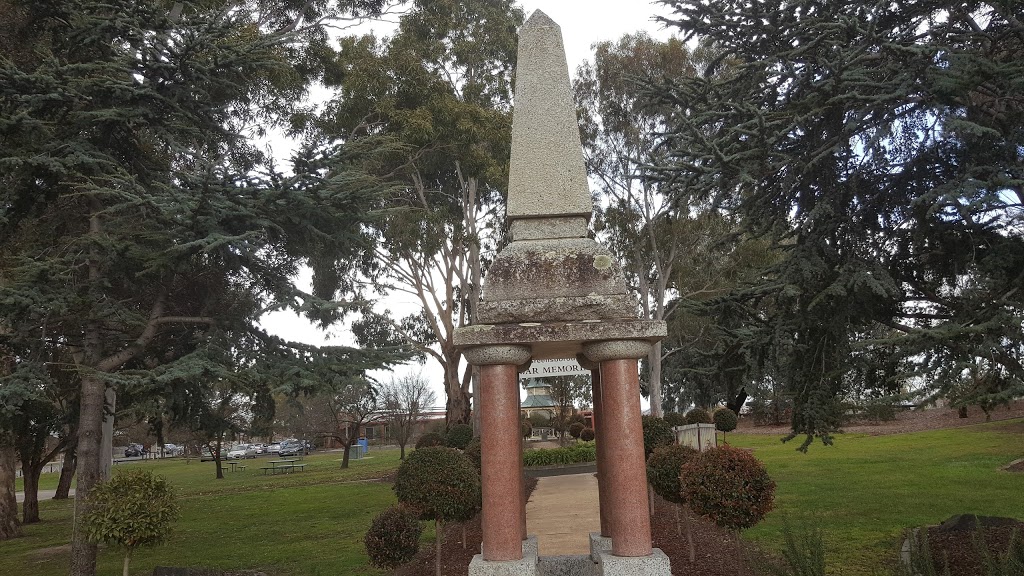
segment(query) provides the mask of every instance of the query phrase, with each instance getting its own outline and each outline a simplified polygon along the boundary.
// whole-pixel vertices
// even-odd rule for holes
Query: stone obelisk
[[[669,576],[669,559],[651,545],[639,396],[638,359],[646,356],[652,344],[667,335],[665,322],[638,319],[638,306],[627,291],[623,274],[610,251],[587,235],[592,208],[560,28],[545,14],[536,10],[520,30],[507,213],[513,241],[495,257],[485,276],[477,324],[456,329],[455,340],[470,364],[480,367],[480,384],[474,401],[481,420],[482,551],[470,564],[470,576],[538,574],[537,542],[525,534],[521,443],[519,439],[519,372],[534,359],[576,358],[592,372],[595,415],[599,413],[597,441],[601,534],[591,534],[591,555],[568,560],[559,573],[574,573],[582,566],[588,574]]]

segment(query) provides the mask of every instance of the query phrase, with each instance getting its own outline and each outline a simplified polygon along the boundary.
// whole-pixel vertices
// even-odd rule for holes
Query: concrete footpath
[[[52,497],[56,494],[56,490],[38,490],[38,500],[41,501],[54,498]],[[24,492],[18,491],[20,492],[16,492],[16,500],[19,504],[24,501]],[[74,487],[69,490],[69,497],[73,497],[75,493]]]
[[[593,472],[588,473],[545,477],[540,478],[526,506],[527,533],[537,535],[540,554],[544,556],[589,554],[589,533],[600,530],[599,502],[597,481]]]

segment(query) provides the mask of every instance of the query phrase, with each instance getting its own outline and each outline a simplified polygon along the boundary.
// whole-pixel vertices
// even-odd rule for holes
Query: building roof
[[[544,382],[540,379],[536,378],[529,378],[525,387],[527,390],[539,388],[549,388],[552,386],[549,384]]]
[[[529,395],[521,402],[521,408],[547,408],[556,406],[555,402],[551,396],[547,394],[532,394],[534,395]]]

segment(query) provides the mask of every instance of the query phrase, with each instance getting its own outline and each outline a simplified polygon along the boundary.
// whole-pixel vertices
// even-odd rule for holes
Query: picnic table
[[[241,470],[245,470],[246,466],[237,461],[233,460],[222,460],[222,466],[226,465],[230,467],[230,471],[234,472],[236,469]]]
[[[281,460],[272,460],[267,462],[270,466],[261,467],[261,468],[266,476],[268,470],[271,474],[275,474],[279,471],[283,473],[291,472],[297,469],[303,471],[306,464],[297,464],[295,459],[283,459]]]

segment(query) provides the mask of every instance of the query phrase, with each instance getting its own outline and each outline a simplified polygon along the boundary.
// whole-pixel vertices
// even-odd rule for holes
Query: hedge
[[[523,457],[525,466],[544,466],[574,464],[596,461],[596,448],[594,442],[582,442],[572,446],[552,449],[530,449],[525,451]]]

